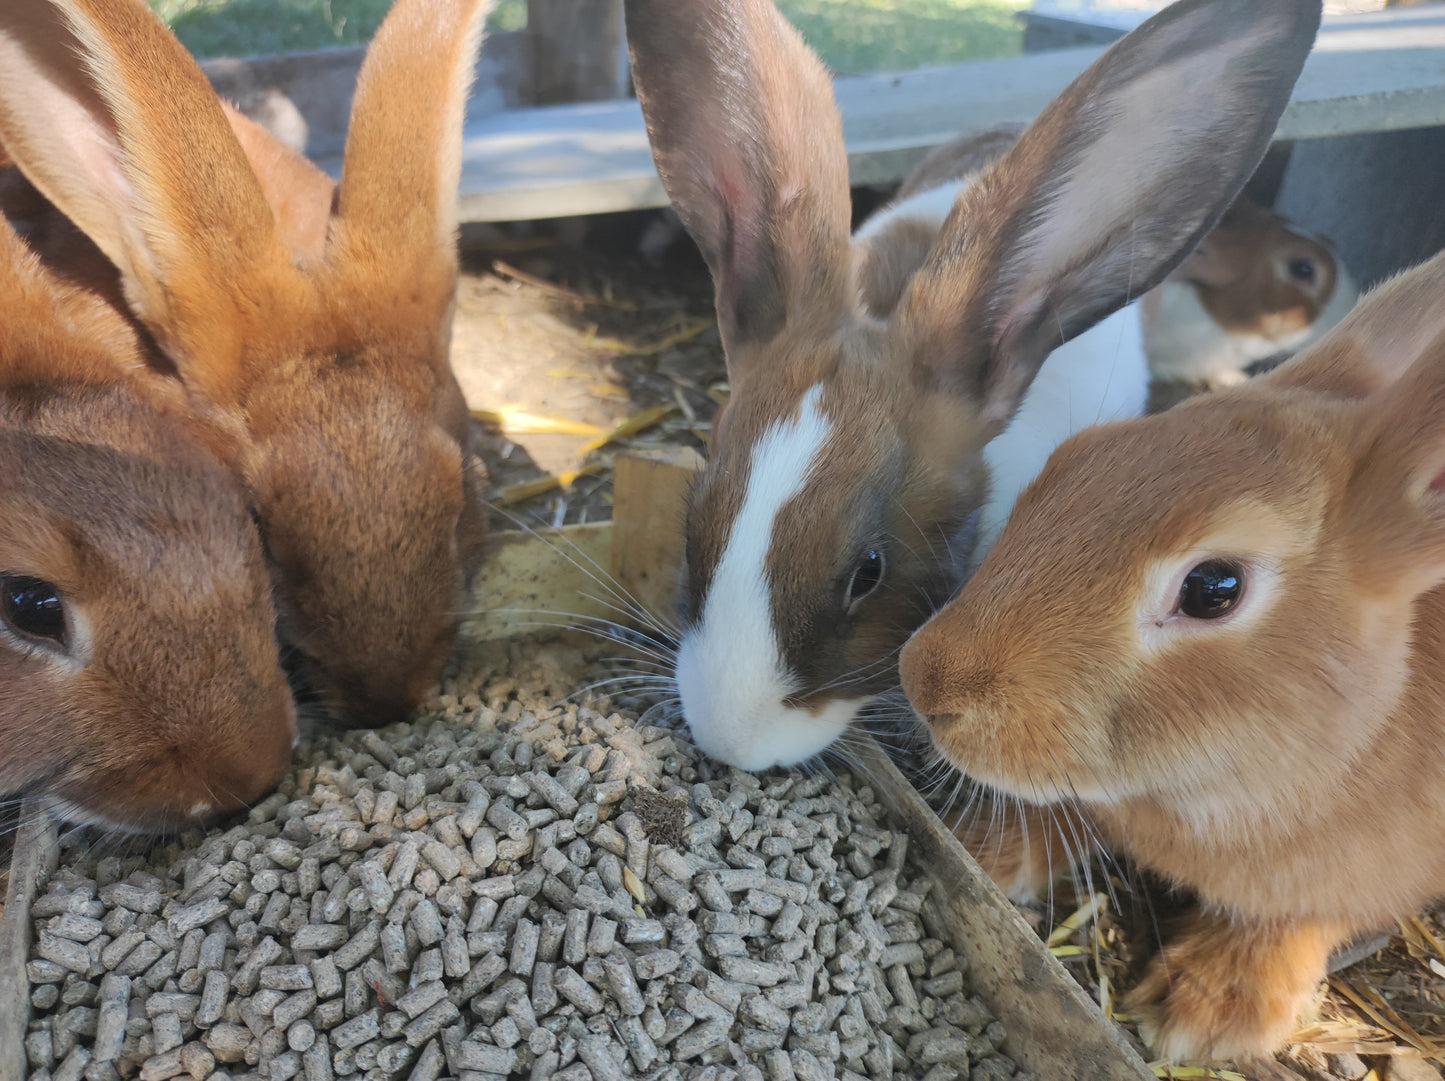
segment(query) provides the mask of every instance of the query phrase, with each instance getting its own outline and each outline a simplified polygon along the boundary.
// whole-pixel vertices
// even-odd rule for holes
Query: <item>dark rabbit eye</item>
[[[1304,284],[1312,284],[1316,281],[1317,271],[1315,263],[1309,259],[1292,259],[1288,264],[1288,272],[1293,279]]]
[[[0,617],[14,630],[25,637],[50,640],[62,646],[66,645],[66,624],[63,604],[57,588],[41,579],[25,576],[0,576]]]
[[[1244,568],[1238,564],[1223,560],[1211,560],[1194,567],[1185,577],[1179,594],[1179,612],[1196,619],[1217,619],[1233,610],[1243,596],[1245,583]]]
[[[845,594],[845,606],[850,607],[877,588],[884,575],[885,564],[882,552],[876,549],[870,549],[864,555],[854,569]]]

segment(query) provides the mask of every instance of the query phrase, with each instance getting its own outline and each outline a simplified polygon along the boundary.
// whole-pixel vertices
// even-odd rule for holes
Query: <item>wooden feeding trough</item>
[[[1091,1081],[1144,1081],[1154,1076],[1119,1031],[1100,1011],[881,751],[870,742],[854,753],[854,766],[865,773],[931,873],[954,950],[966,960],[977,991],[993,1007],[1009,1033],[1007,1052],[1016,1062],[1042,1079],[1087,1078]],[[610,615],[600,573],[609,572],[655,612],[669,609],[681,547],[682,497],[697,459],[688,453],[619,456],[614,522],[500,536],[472,594],[476,616],[466,630],[475,639],[509,638],[535,631],[536,610],[600,617]],[[23,1043],[31,1008],[25,966],[32,940],[29,907],[57,862],[56,830],[33,808],[27,808],[11,860],[9,898],[0,919],[0,1081],[20,1081],[27,1075]]]

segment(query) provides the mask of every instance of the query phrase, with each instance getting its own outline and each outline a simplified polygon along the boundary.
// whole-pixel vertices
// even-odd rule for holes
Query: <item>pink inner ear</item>
[[[1437,494],[1445,492],[1445,470],[1437,474],[1428,486],[1428,490]]]

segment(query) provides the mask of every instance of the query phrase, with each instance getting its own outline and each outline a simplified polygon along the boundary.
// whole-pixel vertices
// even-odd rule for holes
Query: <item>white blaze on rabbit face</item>
[[[685,717],[700,748],[706,753],[742,768],[757,769],[811,758],[839,736],[865,700],[836,699],[817,712],[787,704],[789,698],[801,689],[800,681],[788,670],[773,623],[772,600],[766,565],[777,515],[803,488],[828,441],[832,426],[820,408],[822,387],[814,386],[804,395],[796,417],[777,421],[754,446],[746,493],[712,577],[697,623],[682,637],[676,671]]]

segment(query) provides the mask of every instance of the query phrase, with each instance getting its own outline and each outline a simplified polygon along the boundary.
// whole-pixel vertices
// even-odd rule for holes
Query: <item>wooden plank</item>
[[[615,598],[608,596],[607,578],[613,524],[605,522],[529,532],[510,532],[494,535],[488,542],[487,557],[471,584],[461,636],[475,641],[494,640],[616,617]]]
[[[654,171],[639,108],[634,100],[495,112],[468,123],[461,189],[461,220],[474,222],[541,218],[660,207],[668,202]],[[960,133],[1031,119],[1103,51],[1098,47],[1036,54],[911,72],[836,80],[835,89],[843,117],[854,184],[894,182],[926,151]],[[1280,139],[1312,139],[1344,134],[1405,129],[1445,123],[1445,12],[1424,7],[1328,20],[1277,132]]]
[[[936,900],[957,948],[967,958],[970,975],[1009,1033],[1005,1052],[1040,1078],[1087,1078],[1091,1081],[1152,1081],[1154,1076],[1114,1023],[1105,1019],[1098,1007],[1050,953],[1014,907],[943,824],[872,739],[851,743],[847,763],[866,775],[910,837],[910,848],[922,866],[930,868],[936,884],[930,896]]]
[[[613,534],[610,567],[613,578],[663,628],[674,622],[679,571],[683,558],[685,497],[702,460],[694,450],[685,447],[620,454],[615,457]]]
[[[31,904],[46,876],[55,868],[57,859],[56,826],[34,801],[27,801],[16,836],[9,874],[8,892],[0,919],[0,1081],[24,1081],[28,1074],[24,1044],[30,1013],[30,990],[25,969],[31,943]]]

